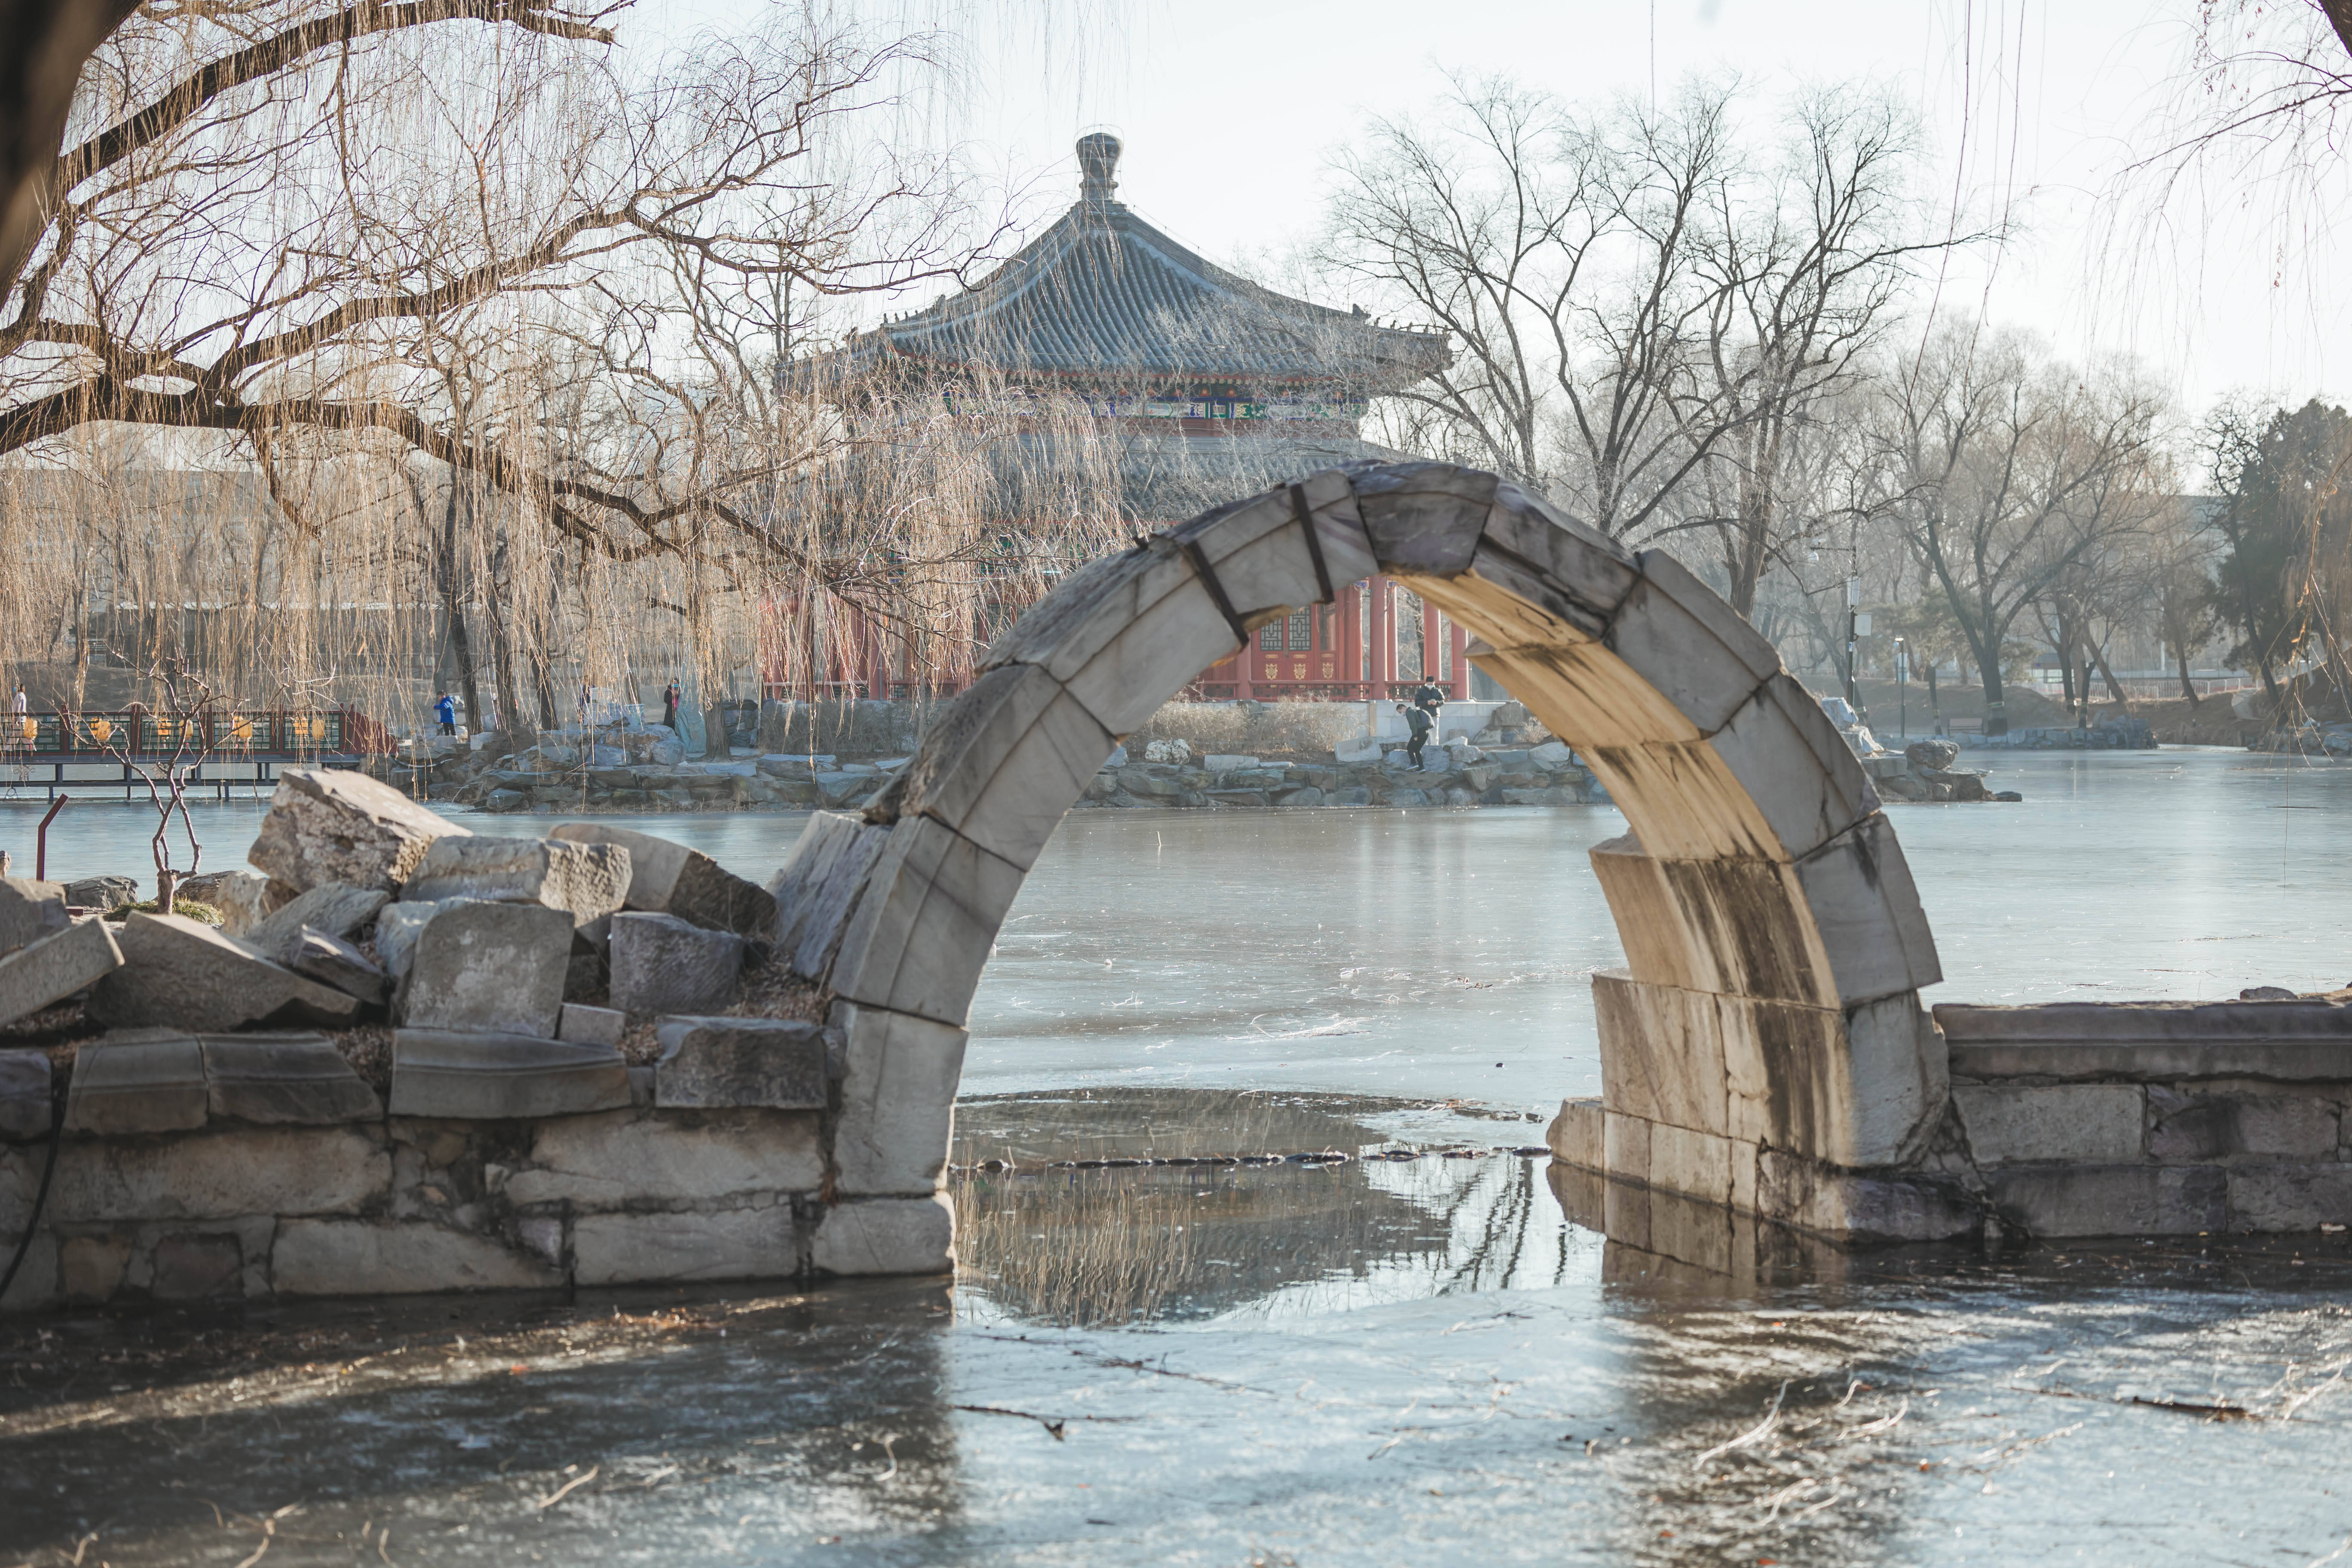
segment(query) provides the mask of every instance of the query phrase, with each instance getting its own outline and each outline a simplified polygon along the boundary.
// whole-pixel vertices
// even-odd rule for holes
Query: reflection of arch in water
[[[1614,1173],[1834,1233],[1940,1234],[1967,1221],[1931,1187],[1849,1181],[1841,1173],[1916,1163],[1945,1110],[1945,1053],[1916,993],[1940,977],[1932,940],[1895,837],[1859,763],[1768,642],[1670,555],[1627,552],[1495,476],[1432,463],[1334,469],[1213,511],[1076,574],[990,649],[978,682],[943,712],[903,778],[860,817],[818,816],[779,876],[785,949],[795,972],[827,987],[846,1048],[830,1173],[835,1207],[820,1225],[814,1261],[837,1272],[879,1271],[944,1255],[947,1211],[931,1194],[943,1159],[968,1007],[1000,923],[1049,835],[1122,735],[1263,623],[1378,572],[1394,575],[1470,629],[1473,658],[1586,759],[1626,814],[1633,831],[1592,853],[1629,963],[1596,980],[1607,1109],[1564,1114],[1554,1145]]]

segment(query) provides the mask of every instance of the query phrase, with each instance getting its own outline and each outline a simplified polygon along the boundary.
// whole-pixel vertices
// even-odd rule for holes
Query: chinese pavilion
[[[1076,143],[1082,174],[1079,199],[1051,226],[969,290],[851,337],[835,368],[887,371],[939,384],[950,403],[982,368],[999,396],[1055,398],[1117,443],[1120,507],[1139,530],[1164,525],[1286,479],[1361,458],[1393,461],[1401,455],[1363,441],[1359,431],[1371,397],[1396,392],[1443,368],[1452,358],[1444,332],[1379,325],[1360,310],[1337,310],[1279,294],[1213,265],[1115,200],[1118,139],[1096,132]],[[1252,647],[1203,671],[1190,694],[1203,699],[1370,700],[1432,676],[1458,697],[1469,694],[1463,632],[1388,578],[1375,578],[1257,631]],[[848,639],[853,651],[828,686],[841,694],[887,696],[903,689],[879,635]],[[1019,527],[1022,502],[1009,494],[1006,522]]]

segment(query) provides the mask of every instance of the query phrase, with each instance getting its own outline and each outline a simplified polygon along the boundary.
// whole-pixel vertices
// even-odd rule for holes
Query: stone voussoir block
[[[247,856],[248,862],[276,880],[301,891],[332,881],[394,891],[405,880],[434,840],[469,832],[415,802],[393,787],[361,773],[340,770],[289,769],[282,772],[270,810]]]
[[[356,998],[271,962],[215,929],[183,916],[132,912],[122,922],[117,941],[124,963],[99,983],[90,1005],[94,1016],[112,1026],[171,1026],[196,1031],[228,1031],[251,1023],[335,1026],[351,1023],[361,1005]]]
[[[732,931],[709,930],[667,914],[630,911],[614,916],[611,928],[609,991],[612,1005],[630,1014],[677,1014],[714,1012],[732,1004],[739,991],[746,956],[746,941]]]
[[[1021,869],[928,818],[915,817],[898,822],[850,920],[833,967],[832,983],[838,996],[961,1027],[982,969],[1023,879]]]
[[[571,957],[573,920],[570,912],[542,905],[490,901],[446,900],[415,934],[400,983],[395,1010],[399,1022],[411,1028],[472,1030],[551,1039],[557,1032]]]
[[[37,940],[14,952],[0,957],[0,1025],[11,1023],[85,989],[122,966],[123,954],[111,929],[100,920],[87,920]]]
[[[820,812],[812,816],[770,885],[779,915],[774,940],[796,975],[819,980],[827,973],[867,879],[891,837],[893,828],[838,814]]]
[[[204,1126],[208,1116],[208,1098],[200,1044],[194,1036],[158,1031],[135,1031],[125,1037],[87,1042],[79,1048],[69,1085],[65,1125],[67,1131],[100,1135],[138,1134],[184,1131]]]
[[[625,1108],[632,1104],[626,1065],[617,1049],[520,1035],[404,1027],[395,1031],[389,1112],[394,1117],[508,1120],[581,1114]]]
[[[950,703],[934,724],[906,775],[898,813],[932,816],[973,842],[1026,869],[1118,741],[1045,670],[1034,665],[1015,665],[991,670]]]
[[[928,1197],[873,1198],[831,1205],[818,1223],[812,1246],[811,1263],[821,1273],[842,1277],[942,1274],[953,1271],[953,1208],[944,1194]]]
[[[843,1042],[844,1074],[835,1132],[835,1190],[845,1194],[918,1194],[935,1191],[944,1169],[952,1127],[953,1104],[968,1039],[966,1031],[930,1020],[842,1001],[835,1005],[831,1019]]]
[[[319,1034],[206,1036],[200,1039],[210,1114],[222,1119],[263,1124],[325,1125],[381,1120],[383,1107],[373,1089],[361,1079],[329,1039]]]
[[[662,1052],[656,1067],[656,1104],[664,1108],[755,1107],[820,1110],[827,1104],[827,1053],[824,1029],[813,1023],[795,1020],[702,1016],[673,1016],[656,1026]]]
[[[627,847],[608,843],[579,843],[560,839],[469,836],[437,839],[427,847],[401,890],[404,902],[467,899],[540,905],[570,912],[576,927],[619,910],[631,885],[631,854]]]

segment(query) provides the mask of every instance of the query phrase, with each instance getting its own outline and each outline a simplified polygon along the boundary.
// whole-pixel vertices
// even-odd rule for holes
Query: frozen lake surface
[[[1646,1202],[1638,1236],[1601,1237],[1588,1195],[1542,1161],[1492,1152],[1531,1142],[1559,1097],[1596,1089],[1588,976],[1620,955],[1585,850],[1623,828],[1612,810],[1082,815],[1068,819],[1029,880],[980,991],[956,1159],[1012,1158],[1016,1172],[957,1179],[963,1268],[956,1284],[781,1287],[179,1310],[0,1322],[0,1560],[116,1563],[788,1563],[992,1564],[2321,1563],[2352,1561],[2352,1261],[2343,1237],[2229,1249],[2205,1242],[1843,1257],[1790,1244],[1731,1274],[1690,1268],[1661,1237],[1732,1224],[1717,1211]],[[1949,977],[1929,1000],[2228,995],[2256,983],[2314,990],[2351,981],[2352,772],[2289,759],[2173,752],[2018,758],[1995,767],[2023,805],[1895,808]],[[120,805],[76,805],[53,833],[52,875],[145,869],[144,824]],[[635,820],[764,879],[802,826],[799,817],[695,815]],[[1417,1151],[1418,1159],[1340,1164],[1040,1169],[1055,1157],[1307,1150]],[[235,858],[262,808],[198,807],[217,865]],[[28,867],[37,805],[0,805],[0,843]],[[552,819],[467,819],[478,831],[520,831]]]

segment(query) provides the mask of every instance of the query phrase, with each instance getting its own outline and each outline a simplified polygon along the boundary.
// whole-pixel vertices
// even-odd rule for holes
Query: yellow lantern
[[[103,718],[92,718],[88,724],[89,732],[94,741],[101,746],[107,743],[115,730],[110,721]]]
[[[238,716],[232,718],[228,729],[228,735],[231,740],[243,743],[250,743],[253,738],[253,722],[249,717]]]

